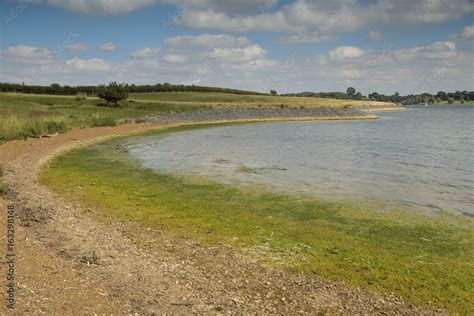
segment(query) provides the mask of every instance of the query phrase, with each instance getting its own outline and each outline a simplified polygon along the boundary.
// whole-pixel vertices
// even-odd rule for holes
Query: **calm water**
[[[216,181],[235,182],[245,185],[259,183],[277,190],[299,191],[331,199],[375,200],[387,205],[420,210],[458,212],[474,216],[474,106],[433,106],[429,107],[411,107],[406,111],[377,113],[380,119],[371,121],[266,123],[225,126],[179,132],[158,136],[136,137],[128,139],[125,143],[133,157],[142,161],[145,166],[180,174],[190,174],[208,177]]]

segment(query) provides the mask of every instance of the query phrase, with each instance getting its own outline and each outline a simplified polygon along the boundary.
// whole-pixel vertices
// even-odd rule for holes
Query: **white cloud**
[[[116,45],[114,43],[110,42],[104,44],[102,44],[98,46],[98,50],[104,52],[115,52],[117,49]]]
[[[147,7],[156,4],[172,4],[182,8],[190,8],[199,10],[208,9],[231,13],[240,13],[260,11],[265,11],[270,9],[277,4],[278,0],[245,0],[233,1],[211,0],[194,0],[192,1],[186,0],[108,0],[46,0],[47,4],[72,11],[90,15],[113,15],[127,13]],[[36,3],[42,3],[42,0],[32,0]]]
[[[412,24],[410,25],[437,23],[449,21],[471,14],[474,10],[471,0],[425,0],[421,1],[405,0],[378,0],[376,4],[369,6],[376,21],[380,21],[388,24],[395,25]]]
[[[369,33],[369,37],[371,40],[378,41],[383,38],[383,34],[377,31],[370,31]]]
[[[206,10],[236,14],[263,12],[271,9],[277,5],[278,0],[240,0],[236,1],[228,0],[191,0],[193,1],[185,0],[161,0],[160,3],[165,3],[177,5],[178,7],[183,8],[194,10]]]
[[[463,30],[462,35],[461,33],[461,38],[465,40],[474,40],[474,25],[470,25],[472,26],[466,26]]]
[[[90,15],[112,15],[126,13],[134,11],[156,3],[156,0],[132,0],[134,1],[126,0],[46,0],[49,5],[58,7],[72,11]]]
[[[148,48],[148,47],[143,49],[135,51],[130,54],[131,57],[136,58],[146,59],[150,58],[154,58],[158,56],[160,52],[160,48]]]
[[[435,59],[448,60],[457,57],[458,53],[456,49],[456,43],[448,41],[446,42],[436,42],[428,46],[417,47],[411,48],[405,48],[399,49],[394,51],[393,54],[396,60],[403,61],[408,61],[418,59]]]
[[[385,25],[413,25],[439,23],[456,19],[474,13],[474,7],[470,0],[428,0],[424,1],[402,0],[395,1],[389,0],[379,0],[366,4],[356,0],[338,0],[334,1],[320,0],[296,0],[273,12],[261,12],[257,10],[248,14],[231,14],[223,8],[218,6],[209,7],[197,5],[182,6],[180,14],[175,17],[174,22],[181,26],[197,29],[213,29],[231,32],[272,32],[291,33],[290,42],[316,42],[333,38],[339,33],[356,31],[365,27]],[[380,34],[374,31],[372,38],[378,38]],[[202,4],[208,2],[203,0],[198,2]]]
[[[96,58],[90,59],[81,59],[77,57],[73,58],[73,59],[66,61],[66,65],[70,66],[75,69],[78,70],[83,71],[100,72],[107,71],[111,69],[111,67],[108,63],[101,59]]]
[[[247,62],[252,61],[263,58],[265,55],[265,50],[258,45],[252,45],[242,48],[217,48],[212,51],[211,57],[226,62]]]
[[[87,45],[79,43],[73,43],[67,46],[67,48],[68,52],[73,53],[77,53],[86,52],[90,49],[89,48]]]
[[[317,32],[310,34],[298,34],[290,36],[285,39],[280,40],[281,43],[297,44],[312,43],[319,43],[325,41],[332,40],[336,38],[335,36],[322,35]]]
[[[189,46],[212,47],[233,47],[238,46],[247,45],[251,42],[247,38],[243,37],[238,37],[222,34],[215,35],[209,34],[201,34],[196,36],[188,35],[178,36],[165,39],[165,43],[170,45],[177,46]]]
[[[356,58],[361,56],[364,54],[364,50],[361,49],[356,47],[350,46],[341,46],[339,47],[334,49],[329,52],[330,59],[334,61]]]
[[[232,32],[240,32],[263,31],[271,32],[280,31],[286,32],[292,29],[292,26],[287,23],[282,12],[272,13],[273,14],[266,13],[248,16],[242,15],[231,17],[224,13],[211,10],[196,10],[184,8],[180,16],[176,17],[175,22],[177,24],[184,27],[200,29],[215,29]]]
[[[7,54],[11,55],[12,56],[21,58],[42,59],[47,59],[52,57],[52,52],[48,49],[35,47],[31,46],[23,45],[18,45],[16,46],[11,46],[7,48]]]
[[[184,63],[189,59],[185,56],[180,54],[173,54],[169,53],[171,54],[166,54],[163,56],[163,60],[168,63],[178,64],[183,63]]]

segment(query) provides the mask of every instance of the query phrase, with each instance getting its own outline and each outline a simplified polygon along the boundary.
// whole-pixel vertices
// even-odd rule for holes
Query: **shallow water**
[[[474,215],[474,106],[434,106],[426,107],[414,106],[405,111],[378,113],[380,120],[359,121],[261,123],[223,126],[151,136],[130,138],[124,141],[132,157],[141,160],[145,166],[184,175],[197,175],[228,183],[237,181],[241,184],[263,184],[273,189],[303,192],[331,199],[375,200],[388,206],[427,211],[444,211]]]

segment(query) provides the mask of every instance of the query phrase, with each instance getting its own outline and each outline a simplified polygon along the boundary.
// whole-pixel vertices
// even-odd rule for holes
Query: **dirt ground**
[[[53,137],[9,142],[0,145],[0,162],[6,171],[4,179],[8,186],[6,200],[0,200],[0,247],[2,255],[0,313],[69,314],[190,314],[230,314],[242,313],[311,314],[319,312],[330,312],[388,314],[418,314],[438,312],[419,309],[394,296],[382,296],[313,276],[298,275],[257,265],[226,247],[208,247],[182,237],[169,236],[157,230],[145,230],[132,223],[116,222],[90,209],[83,209],[54,194],[37,182],[37,174],[42,164],[50,157],[65,149],[108,137],[159,127],[151,124],[129,124],[121,126],[76,130]],[[7,205],[15,205],[15,261],[16,305],[14,310],[6,309],[6,219]]]

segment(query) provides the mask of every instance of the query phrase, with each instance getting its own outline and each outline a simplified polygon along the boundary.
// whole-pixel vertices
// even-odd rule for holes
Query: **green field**
[[[473,313],[474,253],[473,219],[451,215],[426,216],[406,213],[402,211],[378,211],[378,206],[351,202],[331,202],[307,197],[264,192],[254,188],[241,188],[215,183],[198,178],[172,176],[141,167],[138,163],[129,159],[119,139],[73,151],[55,159],[41,172],[40,181],[69,199],[102,212],[118,220],[136,222],[140,225],[166,231],[171,235],[185,235],[208,245],[230,245],[243,254],[263,264],[346,282],[351,285],[386,294],[392,293],[418,305],[441,306],[452,312]],[[171,132],[193,127],[181,127],[153,133]]]
[[[171,93],[133,94],[117,108],[103,106],[103,101],[95,97],[35,95],[6,93],[0,93],[0,142],[5,141],[30,137],[38,137],[46,134],[61,133],[74,128],[79,128],[115,125],[118,119],[133,118],[141,118],[151,115],[200,109],[210,109],[234,107],[270,108],[289,107],[299,108],[306,107],[342,107],[348,105],[376,105],[381,103],[326,99],[240,95],[221,93]]]

